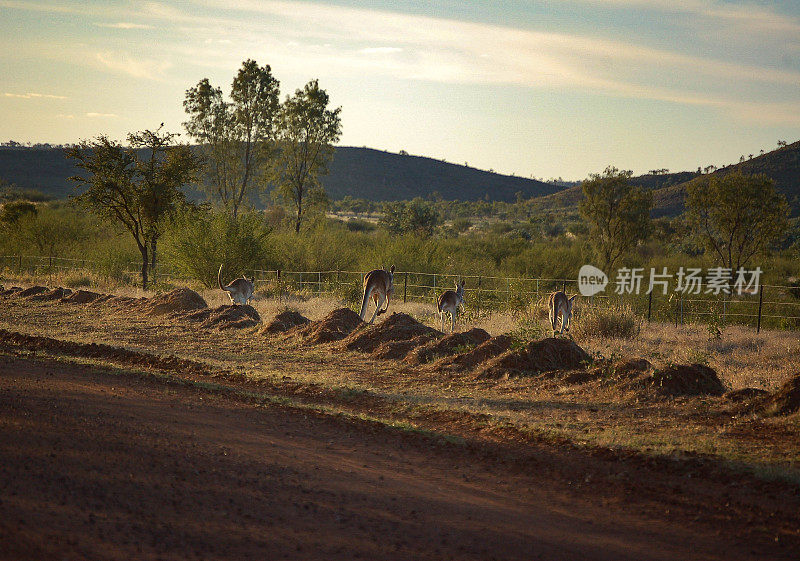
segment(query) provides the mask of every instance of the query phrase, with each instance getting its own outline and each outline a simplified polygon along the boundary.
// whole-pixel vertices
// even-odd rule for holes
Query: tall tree
[[[745,267],[753,256],[766,249],[781,237],[788,227],[789,206],[785,196],[776,191],[773,180],[764,175],[750,175],[733,172],[720,177],[713,175],[695,179],[688,187],[687,198],[688,215],[691,223],[707,249],[713,254],[721,266],[730,269],[732,277],[740,267]]]
[[[145,158],[140,158],[134,147],[126,147],[101,135],[92,141],[83,141],[77,146],[69,149],[67,153],[86,174],[70,177],[79,192],[74,198],[76,202],[109,221],[121,223],[131,234],[142,256],[142,288],[147,289],[150,259],[155,259],[154,245],[161,233],[164,222],[185,199],[181,187],[194,179],[199,167],[199,161],[186,146],[170,146],[174,134],[160,132],[159,130],[133,133],[128,136],[128,142],[133,146],[145,147]]]
[[[304,216],[313,203],[326,199],[323,189],[319,182],[319,177],[327,173],[327,166],[333,154],[333,145],[339,140],[341,133],[341,107],[332,110],[328,109],[329,99],[327,92],[319,87],[318,80],[311,80],[302,90],[298,89],[292,97],[287,97],[281,111],[278,137],[280,154],[276,170],[276,180],[279,192],[285,203],[294,207],[295,213],[295,231],[299,233]]]
[[[183,105],[190,119],[183,124],[188,133],[200,146],[206,161],[206,190],[235,216],[252,192],[265,186],[265,180],[274,152],[275,128],[280,105],[279,100],[279,81],[272,76],[270,65],[260,67],[256,61],[248,59],[242,65],[232,83],[229,102],[225,100],[221,89],[213,87],[206,77],[194,87],[187,90]]]
[[[650,230],[650,211],[652,207],[652,193],[629,183],[633,171],[618,170],[614,167],[607,167],[603,174],[591,174],[590,179],[581,184],[584,198],[579,205],[580,215],[589,222],[591,241],[600,259],[604,270],[610,270],[619,258],[647,236]]]

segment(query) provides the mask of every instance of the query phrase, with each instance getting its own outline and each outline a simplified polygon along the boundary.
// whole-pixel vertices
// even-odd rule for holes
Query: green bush
[[[246,212],[235,218],[225,212],[201,208],[186,211],[177,218],[164,237],[164,255],[175,272],[179,275],[195,279],[207,287],[216,286],[219,267],[223,265],[223,276],[228,281],[248,271],[273,268],[266,246],[266,241],[271,229],[267,224],[262,213]]]

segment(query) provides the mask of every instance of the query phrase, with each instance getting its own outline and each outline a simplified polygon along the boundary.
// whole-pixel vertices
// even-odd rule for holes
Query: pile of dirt
[[[453,333],[435,341],[432,341],[425,345],[414,349],[406,356],[405,362],[414,365],[425,364],[444,357],[456,354],[469,348],[471,352],[474,348],[490,339],[490,335],[485,330],[478,328],[473,328],[466,332]]]
[[[208,365],[191,360],[178,358],[172,355],[162,356],[139,352],[103,344],[90,343],[90,344],[59,340],[47,337],[28,335],[0,329],[0,349],[17,349],[34,350],[54,354],[109,360],[137,367],[149,367],[167,370],[180,370],[186,373],[202,375],[212,375]]]
[[[279,313],[273,320],[260,331],[261,334],[269,335],[286,332],[296,327],[308,324],[310,320],[296,311],[290,310],[286,310]]]
[[[61,299],[61,302],[72,304],[84,304],[93,303],[101,299],[108,298],[107,295],[81,289],[71,293]]]
[[[173,313],[183,313],[208,308],[207,304],[203,298],[193,290],[186,288],[180,288],[151,298],[147,305],[147,313],[150,315],[163,315]]]
[[[298,337],[311,344],[319,344],[342,340],[352,333],[362,322],[360,316],[348,308],[341,308],[333,311],[321,320],[308,323],[289,330],[286,334]]]
[[[715,371],[707,366],[699,364],[691,364],[687,365],[674,365],[664,369],[658,370],[645,379],[646,383],[656,388],[659,393],[675,396],[684,395],[721,395],[725,393],[725,388]]]
[[[68,288],[59,287],[39,294],[34,295],[29,298],[32,301],[49,301],[60,300],[67,297],[72,294],[72,290]]]
[[[0,296],[7,297],[22,291],[23,289],[20,287],[15,286],[8,289],[4,289],[0,292]]]
[[[38,286],[33,286],[23,290],[18,293],[18,296],[22,298],[31,297],[48,291],[48,287],[36,285]]]
[[[384,342],[380,344],[369,353],[376,359],[403,360],[413,351],[428,344],[431,340],[430,335],[420,335],[409,340],[391,341]]]
[[[230,329],[239,329],[252,327],[262,322],[259,313],[252,306],[246,305],[224,305],[213,309],[208,308],[190,313],[181,318],[191,321],[201,322],[201,327],[207,329],[217,329],[221,330]]]
[[[446,357],[436,362],[435,367],[442,370],[448,369],[471,370],[484,363],[504,353],[511,347],[513,340],[510,336],[504,334],[493,337],[477,346],[477,347],[466,353],[457,355],[453,357]]]
[[[383,356],[389,354],[399,359],[406,355],[401,351],[410,341],[414,340],[416,345],[420,345],[442,335],[439,331],[420,323],[412,317],[404,313],[393,313],[389,318],[377,325],[367,326],[352,333],[342,342],[341,347],[348,350],[369,353],[377,352]],[[398,342],[403,343],[395,349],[391,349]]]
[[[533,375],[546,372],[575,370],[585,368],[591,361],[590,355],[570,339],[562,338],[547,338],[542,340],[529,342],[523,349],[508,351],[494,359],[479,373],[478,377],[494,379],[512,377]]]
[[[724,394],[723,398],[728,401],[736,403],[743,403],[761,399],[770,395],[770,392],[762,389],[754,388],[741,388],[743,389],[733,390]]]
[[[765,413],[773,415],[787,415],[795,413],[800,409],[800,372],[788,380],[778,391],[766,398],[763,407]]]

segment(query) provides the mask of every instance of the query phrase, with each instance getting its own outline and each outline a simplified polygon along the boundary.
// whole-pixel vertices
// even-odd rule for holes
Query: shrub
[[[166,254],[170,263],[178,274],[199,280],[205,287],[214,287],[217,282],[217,273],[222,263],[226,280],[257,268],[269,268],[265,241],[271,230],[261,214],[255,212],[243,213],[234,218],[225,212],[219,212],[202,208],[187,211],[179,217],[164,237]]]
[[[608,338],[612,337],[630,339],[638,336],[641,326],[640,321],[629,304],[614,304],[608,307],[601,307],[584,309],[572,319],[571,331],[576,337],[583,338],[597,337]]]

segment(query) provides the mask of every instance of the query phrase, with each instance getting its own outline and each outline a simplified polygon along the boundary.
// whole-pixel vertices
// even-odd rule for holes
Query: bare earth
[[[603,508],[554,479],[492,455],[373,425],[279,407],[258,407],[196,388],[159,382],[136,374],[3,355],[0,360],[0,550],[3,559],[633,559],[763,559],[782,556],[779,549],[744,544],[738,523],[713,529],[686,519],[648,516],[636,509]]]

